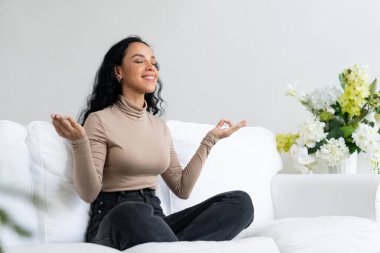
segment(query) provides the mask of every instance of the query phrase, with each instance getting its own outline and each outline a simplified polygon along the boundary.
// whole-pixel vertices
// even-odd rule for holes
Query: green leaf
[[[9,217],[7,213],[2,209],[0,209],[0,224],[5,224],[9,222]]]
[[[335,128],[333,129],[329,132],[329,133],[326,138],[329,139],[333,138],[335,139],[339,139],[337,138],[342,137],[344,136],[344,132],[339,128]]]
[[[346,138],[350,136],[351,136],[351,135],[355,130],[356,128],[350,125],[346,126],[343,126],[339,128],[342,132],[343,130],[343,137]]]
[[[370,88],[370,94],[374,94],[376,91],[377,79],[373,79],[375,80],[371,83]]]
[[[25,192],[19,189],[12,187],[0,185],[0,192],[1,192],[8,195],[13,195],[24,199],[27,201],[31,201],[38,207],[42,206],[44,202],[43,202],[41,198],[35,194],[31,194],[27,192]]]
[[[325,140],[321,140],[323,141],[318,141],[320,142],[316,143],[315,147],[311,148],[308,148],[308,154],[312,154],[319,150],[319,148],[324,144],[328,142]]]
[[[331,105],[331,106],[334,110],[337,114],[338,113],[339,116],[339,113],[341,110],[339,102],[334,103],[336,104]]]
[[[339,127],[343,126],[343,122],[342,122],[335,118],[333,118],[333,119],[329,121],[326,125],[326,131],[329,131],[335,128],[339,128]]]
[[[23,237],[29,237],[33,234],[31,232],[16,224],[12,224],[12,227],[17,234]]]
[[[7,226],[11,228],[19,235],[24,237],[28,237],[32,235],[31,232],[25,229],[19,225],[14,222],[10,217],[7,212],[2,209],[0,209],[0,224],[3,226]]]
[[[352,122],[350,123],[353,125],[355,125],[362,121],[368,114],[369,112],[367,109],[363,108],[362,107],[361,114],[359,116],[355,117],[354,118]]]
[[[350,154],[354,153],[356,150],[359,154],[361,151],[361,150],[355,143],[351,142],[346,142],[346,144],[349,150]]]
[[[18,224],[10,217],[6,211],[0,208],[0,227],[4,226],[8,227],[13,230],[13,232],[17,233],[19,236],[28,237],[32,235],[32,233]],[[35,195],[32,195],[19,189],[13,187],[0,185],[0,192],[9,195],[13,195],[13,196],[25,199],[25,200],[33,202],[37,207],[42,205],[43,202],[42,199]],[[0,253],[1,253],[5,252],[1,246],[1,241],[0,243]]]
[[[345,79],[342,73],[340,74],[339,75],[339,79],[341,86],[343,89],[344,91],[346,84]]]

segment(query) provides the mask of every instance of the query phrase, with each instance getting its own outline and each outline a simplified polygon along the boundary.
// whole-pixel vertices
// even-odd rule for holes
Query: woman
[[[91,204],[91,216],[87,232],[87,241],[123,250],[138,244],[149,242],[167,242],[183,240],[211,240],[218,241],[231,239],[253,221],[253,207],[249,195],[241,191],[226,192],[215,196],[197,205],[167,216],[162,211],[159,198],[155,196],[158,174],[162,177],[171,190],[182,199],[188,198],[211,148],[218,140],[227,137],[247,124],[244,120],[235,125],[227,120],[220,120],[216,127],[207,133],[193,157],[183,170],[176,156],[170,133],[165,121],[154,115],[162,113],[160,92],[162,88],[157,61],[150,46],[138,36],[130,36],[112,46],[105,56],[96,76],[93,91],[88,100],[87,107],[80,116],[81,124],[77,123],[72,117],[52,114],[52,122],[58,134],[71,141],[74,160],[74,183],[78,193],[83,200]],[[229,127],[221,128],[226,123]]]

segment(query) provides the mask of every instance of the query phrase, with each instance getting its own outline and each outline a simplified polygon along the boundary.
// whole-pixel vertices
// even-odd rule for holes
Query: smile
[[[146,75],[148,76],[142,76],[142,78],[148,81],[154,81],[155,79],[155,77],[154,76],[150,76]]]

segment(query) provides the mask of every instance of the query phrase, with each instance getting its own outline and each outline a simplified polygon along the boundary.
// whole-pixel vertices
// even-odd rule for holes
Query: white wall
[[[0,119],[8,119],[25,124],[33,120],[49,120],[50,113],[54,112],[76,116],[90,91],[95,73],[105,53],[111,45],[130,34],[138,34],[151,44],[160,63],[164,89],[163,95],[168,104],[166,118],[213,124],[223,117],[236,121],[246,118],[251,126],[261,125],[276,133],[294,131],[307,113],[295,100],[284,95],[287,83],[299,80],[299,89],[306,91],[325,85],[338,85],[337,75],[342,69],[356,63],[371,66],[371,78],[380,77],[380,2],[371,0],[233,0],[194,0],[190,1],[164,0],[133,1],[127,0],[0,0]]]

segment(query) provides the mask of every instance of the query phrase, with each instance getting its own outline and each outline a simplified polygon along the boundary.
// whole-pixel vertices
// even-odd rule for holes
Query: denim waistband
[[[103,191],[99,193],[99,197],[104,198],[109,198],[121,196],[124,197],[130,197],[146,195],[155,196],[155,189],[145,188],[144,189],[134,190],[125,191],[107,192],[103,192]]]

